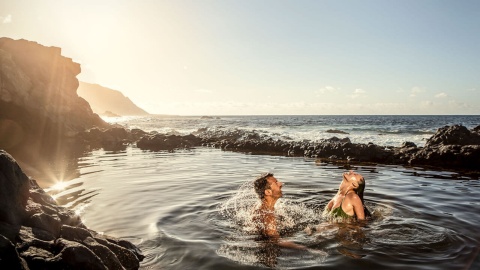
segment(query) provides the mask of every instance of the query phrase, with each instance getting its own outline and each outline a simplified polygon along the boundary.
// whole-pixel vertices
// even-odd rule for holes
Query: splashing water
[[[257,195],[254,190],[253,181],[250,181],[243,183],[235,194],[219,206],[219,212],[231,222],[230,227],[241,228],[245,233],[252,234],[256,232],[257,228],[253,218],[255,210],[259,207],[261,203]]]
[[[220,205],[218,210],[227,220],[227,226],[233,230],[232,234],[228,236],[223,245],[217,250],[217,254],[243,264],[252,265],[262,265],[272,267],[279,269],[289,269],[285,265],[291,264],[300,266],[324,263],[328,253],[321,250],[310,249],[306,251],[295,251],[302,252],[300,256],[293,251],[286,251],[286,257],[279,256],[280,252],[280,248],[274,245],[269,241],[258,241],[258,228],[262,228],[263,224],[258,224],[258,220],[254,219],[255,211],[261,206],[261,201],[258,197],[254,189],[254,181],[247,181],[241,185],[233,195]],[[286,198],[282,198],[276,203],[274,213],[277,219],[277,228],[282,238],[304,243],[314,241],[315,238],[307,239],[308,236],[304,230],[309,226],[318,223],[321,218],[321,213],[314,209],[310,208],[302,203],[298,203]]]
[[[231,222],[231,226],[239,228],[243,233],[252,234],[257,232],[258,225],[254,220],[255,211],[261,205],[261,201],[255,192],[253,181],[248,181],[242,184],[236,193],[219,206],[219,212]],[[291,201],[290,199],[281,198],[276,204],[275,209],[275,215],[278,219],[277,224],[278,228],[277,228],[280,233],[293,232],[299,231],[304,229],[306,225],[320,222],[321,214],[315,209],[310,208],[304,204]]]

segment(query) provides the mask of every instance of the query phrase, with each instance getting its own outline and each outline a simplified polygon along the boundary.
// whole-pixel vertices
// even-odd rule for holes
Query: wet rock
[[[100,258],[91,250],[85,246],[77,242],[69,241],[65,239],[60,238],[55,241],[56,249],[60,250],[58,254],[54,257],[49,260],[53,262],[62,269],[99,269],[106,270],[108,269],[104,264]]]
[[[171,151],[177,149],[186,149],[201,145],[201,139],[191,134],[186,136],[174,135],[156,134],[144,136],[137,142],[137,147],[143,150],[147,150],[158,151],[164,150]]]
[[[417,146],[415,143],[411,142],[404,142],[401,147],[402,148],[416,148]]]
[[[144,257],[143,253],[135,246],[131,243],[127,241],[108,236],[97,234],[95,234],[94,239],[99,243],[107,247],[114,252],[116,256],[124,267],[127,269],[137,269],[139,266],[139,261],[143,261]]]
[[[330,129],[326,131],[326,133],[330,133],[345,134],[350,134],[346,132],[345,131],[333,129]]]
[[[1,190],[8,190],[13,192],[5,196],[0,197],[0,204],[9,205],[13,202],[18,202],[18,207],[9,209],[20,216],[14,218],[10,215],[4,214],[0,216],[0,269],[138,269],[144,257],[140,250],[130,242],[109,236],[101,235],[92,230],[87,229],[78,216],[72,211],[58,206],[54,200],[39,187],[35,180],[28,179],[12,157],[4,151],[0,151],[0,170]]]
[[[478,134],[479,132],[480,134],[480,125],[472,129],[472,131]]]
[[[457,125],[452,126],[446,126],[437,130],[437,131],[432,137],[428,139],[425,145],[426,148],[435,146],[436,145],[480,145],[480,135],[475,130],[469,131],[465,126]]]
[[[22,269],[20,270],[26,269],[24,270],[29,269],[26,262],[25,261],[22,257],[20,257],[16,249],[14,244],[8,239],[2,235],[0,235],[0,268],[3,269]]]
[[[480,126],[470,130],[460,125],[442,127],[427,141],[425,147],[419,147],[411,142],[404,142],[401,147],[389,147],[379,146],[372,143],[364,144],[352,143],[349,138],[342,138],[334,137],[315,142],[307,141],[297,142],[276,140],[262,136],[258,136],[251,132],[236,130],[227,131],[223,130],[207,130],[196,135],[201,138],[205,145],[222,148],[224,150],[246,152],[250,153],[292,156],[303,156],[313,158],[322,158],[334,160],[404,165],[423,165],[441,168],[478,170],[480,152],[479,148],[480,142]]]
[[[25,208],[29,195],[29,179],[23,172],[13,158],[3,150],[0,150],[0,220],[12,224],[20,224],[25,216]]]
[[[110,128],[93,128],[79,133],[76,137],[76,139],[84,144],[89,145],[91,149],[95,149],[102,148],[108,151],[114,151],[125,150],[127,145],[132,143],[139,139],[147,133],[139,129],[129,130],[122,127],[114,127]]]
[[[435,146],[425,147],[412,155],[409,161],[411,165],[425,165],[437,167],[454,168],[462,168],[478,170],[478,164],[480,164],[480,145],[437,145]]]
[[[425,165],[437,167],[454,168],[461,168],[473,170],[478,170],[478,164],[480,164],[480,135],[475,129],[469,130],[465,127],[460,125],[454,125],[452,126],[446,126],[437,130],[437,132],[429,139],[427,141],[424,147],[413,153],[408,153],[410,154],[408,162],[413,165]]]

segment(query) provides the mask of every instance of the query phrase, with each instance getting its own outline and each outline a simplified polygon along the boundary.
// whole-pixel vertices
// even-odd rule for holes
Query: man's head
[[[261,200],[265,198],[265,196],[271,196],[277,199],[281,197],[282,195],[281,186],[282,188],[282,183],[277,180],[273,175],[272,173],[265,173],[267,174],[263,174],[258,178],[254,181],[254,185],[255,191]]]

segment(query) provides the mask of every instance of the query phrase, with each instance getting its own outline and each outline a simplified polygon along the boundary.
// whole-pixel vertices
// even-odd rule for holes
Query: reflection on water
[[[321,214],[326,204],[337,191],[345,167],[316,162],[310,159],[239,154],[206,148],[171,153],[142,151],[136,148],[129,147],[124,151],[111,152],[98,150],[78,159],[77,176],[63,181],[62,185],[49,187],[48,191],[60,203],[79,212],[86,225],[95,230],[127,239],[138,245],[146,256],[141,268],[148,269],[250,269],[270,267],[280,269],[340,269],[383,269],[388,268],[411,269],[479,269],[480,263],[478,257],[480,238],[478,231],[480,203],[480,185],[478,180],[452,173],[391,166],[354,166],[366,179],[365,200],[374,217],[365,224],[352,224],[332,223],[323,219]],[[283,184],[284,197],[277,202],[278,215],[282,217],[281,232],[285,239],[308,246],[312,252],[279,248],[264,241],[259,241],[253,232],[255,227],[249,217],[259,201],[251,188],[251,181],[261,173],[271,171]]]

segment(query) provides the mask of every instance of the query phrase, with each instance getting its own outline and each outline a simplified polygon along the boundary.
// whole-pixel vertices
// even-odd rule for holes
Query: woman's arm
[[[333,206],[333,202],[334,204],[333,200],[334,199],[330,200],[330,201],[327,205],[327,210],[330,211],[331,211],[331,210]]]

